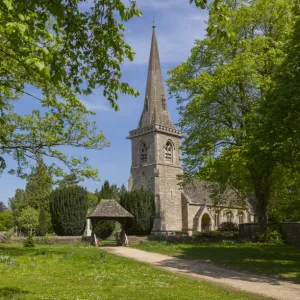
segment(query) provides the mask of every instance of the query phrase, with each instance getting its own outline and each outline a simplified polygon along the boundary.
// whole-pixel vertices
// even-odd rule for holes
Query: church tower
[[[170,231],[182,231],[181,192],[178,182],[177,175],[183,174],[180,162],[180,153],[179,149],[180,145],[181,132],[175,128],[168,111],[162,76],[157,42],[156,38],[155,25],[153,27],[151,47],[148,70],[148,74],[144,102],[144,106],[140,120],[137,129],[130,131],[128,139],[132,141],[132,161],[130,183],[130,189],[150,189],[153,193],[155,198],[156,212],[156,216],[153,227],[152,232],[156,233]]]

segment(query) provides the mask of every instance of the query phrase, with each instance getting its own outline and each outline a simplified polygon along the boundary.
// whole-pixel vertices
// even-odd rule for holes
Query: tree
[[[0,212],[2,212],[7,209],[5,205],[1,200],[0,202]]]
[[[90,192],[88,192],[88,204],[89,210],[91,210],[95,208],[97,206],[98,202],[98,198],[94,193]]]
[[[32,230],[36,230],[38,226],[38,221],[39,215],[38,210],[35,209],[31,207],[27,207],[22,209],[20,214],[17,218],[17,224],[19,228],[19,229],[24,230],[27,234],[32,233]]]
[[[15,195],[11,198],[9,198],[9,207],[11,208],[13,215],[15,223],[15,225],[17,225],[17,221],[16,221],[21,212],[22,209],[28,206],[25,199],[25,191],[21,189],[17,189],[15,192]]]
[[[118,109],[116,101],[120,93],[138,96],[137,91],[122,81],[120,67],[125,59],[133,60],[134,52],[124,40],[124,23],[135,16],[140,16],[141,12],[136,8],[136,1],[130,1],[128,7],[120,0],[95,0],[88,11],[81,11],[81,6],[86,0],[52,1],[29,0],[25,2],[21,0],[6,0],[1,2],[1,12],[0,29],[1,37],[0,58],[1,62],[0,71],[0,172],[6,168],[5,156],[9,156],[17,161],[17,166],[9,171],[25,177],[25,171],[32,162],[40,156],[46,156],[62,162],[74,173],[84,177],[97,178],[97,171],[92,169],[86,157],[80,158],[69,157],[61,150],[61,146],[77,147],[100,150],[108,144],[103,134],[89,118],[92,113],[87,111],[79,99],[81,95],[90,95],[96,87],[102,87],[103,94],[114,108]],[[37,109],[26,115],[19,114],[15,108],[16,100],[27,102],[29,97],[35,101]],[[62,175],[64,170],[53,161],[53,167],[56,173]],[[35,96],[28,88],[35,88]],[[20,100],[21,95],[24,99]]]
[[[119,198],[121,198],[123,194],[124,194],[128,191],[127,190],[124,184],[123,183],[119,191]]]
[[[49,196],[52,190],[52,186],[53,182],[52,177],[50,173],[42,159],[38,157],[37,164],[34,168],[33,167],[31,172],[27,178],[27,182],[25,190],[25,195],[26,201],[28,205],[34,207],[35,209],[39,209],[42,207],[49,211]]]
[[[51,223],[50,215],[49,214],[44,207],[41,207],[39,213],[38,227],[37,231],[38,235],[43,236],[44,236],[47,234],[49,226]]]
[[[6,210],[0,211],[0,231],[6,231],[12,228],[14,224],[14,220],[13,215],[11,211],[12,210],[7,209]]]
[[[121,194],[120,204],[129,212],[133,215],[133,220],[128,220],[125,225],[125,230],[127,234],[132,235],[145,235],[150,234],[152,229],[155,215],[155,208],[154,197],[150,191],[140,190],[135,190],[128,192]]]
[[[170,71],[171,77],[168,81],[169,91],[177,98],[181,118],[180,123],[184,133],[183,150],[185,173],[187,177],[195,177],[213,182],[218,182],[221,186],[228,186],[237,191],[241,191],[243,195],[254,192],[258,203],[259,222],[262,231],[266,231],[268,219],[271,192],[274,182],[274,171],[278,163],[266,143],[266,132],[262,125],[265,121],[265,115],[261,113],[261,109],[269,99],[268,93],[274,85],[274,76],[285,57],[285,46],[292,28],[291,8],[292,0],[263,0],[241,0],[237,1],[229,0],[214,1],[219,7],[210,11],[206,38],[196,43],[188,60]]]
[[[268,100],[262,108],[261,114],[265,114],[265,121],[262,127],[266,131],[262,137],[267,141],[268,146],[278,161],[283,165],[296,171],[300,170],[299,160],[300,162],[300,136],[298,131],[300,124],[299,109],[300,111],[300,87],[299,85],[300,77],[300,8],[299,1],[294,1],[292,12],[293,22],[292,32],[288,39],[284,49],[286,54],[285,58],[273,76],[274,82],[273,88],[269,91]]]
[[[77,185],[80,181],[79,177],[78,179],[76,175],[77,174],[68,174],[70,175],[65,175],[63,179],[59,182],[59,186],[63,187],[64,186],[72,186]]]
[[[86,189],[82,187],[78,186],[67,186],[58,188],[51,193],[50,200],[50,210],[52,225],[54,230],[56,234],[61,235],[69,235],[71,236],[82,235],[85,227],[85,222],[87,214],[88,206],[88,198]]]

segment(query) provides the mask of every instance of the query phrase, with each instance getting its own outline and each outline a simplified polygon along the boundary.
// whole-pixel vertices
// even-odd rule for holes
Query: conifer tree
[[[120,204],[129,212],[133,215],[133,220],[128,220],[125,226],[125,230],[127,234],[132,235],[143,235],[150,234],[152,229],[155,215],[155,207],[154,198],[151,192],[141,189],[143,190],[135,190],[121,194]]]
[[[56,234],[61,235],[67,235],[74,236],[82,234],[85,226],[85,221],[87,213],[88,207],[88,198],[86,189],[82,187],[78,186],[67,186],[58,188],[51,193],[50,202],[50,209],[52,225],[54,230]]]

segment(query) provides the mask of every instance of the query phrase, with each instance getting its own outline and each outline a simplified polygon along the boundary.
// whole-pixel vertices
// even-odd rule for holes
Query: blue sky
[[[145,89],[152,30],[152,21],[155,16],[156,31],[164,81],[167,77],[167,71],[186,60],[195,41],[204,37],[206,25],[205,21],[208,17],[207,11],[199,9],[189,4],[189,0],[136,0],[137,4],[144,15],[140,18],[135,18],[125,24],[125,39],[132,47],[136,53],[134,62],[125,62],[122,68],[123,81],[128,83],[141,93],[139,98],[120,96],[118,102],[120,109],[117,113],[110,108],[108,101],[102,95],[100,89],[94,91],[94,95],[81,98],[88,108],[96,113],[95,118],[99,128],[103,130],[106,137],[110,142],[111,146],[100,151],[73,149],[68,148],[68,155],[73,156],[87,156],[92,166],[98,169],[101,182],[85,180],[82,184],[92,191],[101,186],[105,179],[119,186],[123,183],[127,186],[131,163],[131,142],[125,138],[131,130],[136,128],[142,111]],[[25,188],[26,181],[5,173],[0,177],[0,201],[7,203],[9,197],[13,196],[16,188]],[[24,113],[29,112],[36,107],[34,99],[25,98],[19,101],[16,108]],[[168,107],[172,120],[176,123],[178,119],[177,106],[175,99],[168,99]],[[14,161],[7,159],[8,169],[13,166]]]

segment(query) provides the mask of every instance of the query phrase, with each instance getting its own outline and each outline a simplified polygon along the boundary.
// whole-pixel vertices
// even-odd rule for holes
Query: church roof
[[[161,68],[158,48],[155,29],[155,25],[153,27],[150,56],[149,59],[148,72],[146,88],[144,103],[144,108],[140,120],[138,128],[141,128],[156,124],[171,128],[176,128],[172,122],[167,109],[166,96],[165,94]]]
[[[116,201],[112,199],[103,199],[97,206],[88,216],[88,218],[109,219],[110,219],[133,218],[133,216],[126,210]]]
[[[253,214],[255,210],[255,201],[252,196],[244,199],[238,196],[236,192],[230,189],[227,189],[223,192],[221,194],[215,195],[209,183],[205,181],[199,180],[193,180],[184,185],[183,189],[184,189],[183,193],[186,198],[190,204],[199,205],[203,205],[223,207],[240,208],[240,209],[247,208]]]

